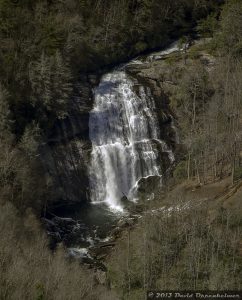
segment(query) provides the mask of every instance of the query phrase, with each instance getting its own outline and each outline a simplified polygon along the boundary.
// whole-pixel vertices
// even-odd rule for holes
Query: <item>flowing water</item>
[[[72,211],[61,211],[56,213],[61,217],[71,217],[79,221],[80,227],[70,235],[68,242],[70,249],[70,254],[79,257],[88,257],[88,248],[106,239],[120,218],[128,213],[124,208],[124,200],[135,201],[138,197],[138,187],[143,178],[156,177],[162,184],[162,157],[161,153],[166,152],[172,163],[174,159],[173,153],[162,139],[158,121],[156,105],[150,89],[139,84],[135,78],[129,77],[125,70],[126,65],[103,76],[98,87],[94,91],[94,103],[89,120],[89,136],[92,143],[92,148],[90,164],[88,168],[91,202],[87,206],[79,205]],[[165,50],[151,54],[147,57],[132,60],[128,65],[135,64],[148,64],[154,60],[160,59],[164,56],[178,49],[177,42]],[[151,199],[153,194],[146,198]]]
[[[95,96],[94,107],[90,114],[89,125],[89,135],[93,147],[89,169],[90,184],[91,192],[91,200],[93,204],[106,203],[110,209],[122,210],[122,197],[133,201],[136,197],[136,190],[137,184],[141,178],[146,178],[150,176],[157,176],[162,177],[162,173],[159,158],[159,151],[168,151],[172,160],[172,155],[164,141],[160,141],[160,131],[158,123],[157,114],[154,100],[149,89],[137,84],[137,82],[126,74],[125,70],[119,69],[103,76],[99,85],[95,90]]]

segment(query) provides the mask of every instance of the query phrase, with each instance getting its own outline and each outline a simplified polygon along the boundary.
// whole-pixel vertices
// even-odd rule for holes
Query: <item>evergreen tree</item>
[[[66,116],[67,111],[67,107],[68,101],[72,91],[71,77],[71,73],[68,64],[64,62],[62,56],[58,50],[54,56],[48,57],[43,53],[38,61],[31,63],[29,69],[29,79],[31,84],[32,92],[32,97],[31,97],[33,106],[41,106],[44,110],[53,114],[58,118],[62,118]]]
[[[224,54],[230,53],[234,55],[242,55],[242,25],[241,27],[242,21],[242,0],[232,0],[227,2],[223,9],[221,16],[221,32],[218,36],[220,43],[220,51],[223,51],[223,55]]]
[[[51,90],[52,98],[51,96],[52,104],[52,109],[57,109],[57,117],[59,118],[63,118],[66,116],[67,112],[67,106],[72,90],[72,86],[71,82],[72,78],[71,74],[70,69],[67,63],[65,63],[59,51],[57,51],[54,57],[51,58],[51,72],[52,92]]]
[[[23,135],[21,139],[19,144],[19,148],[24,151],[24,152],[29,158],[33,158],[38,156],[38,151],[40,139],[40,129],[38,125],[34,122],[26,127]]]
[[[32,96],[31,98],[33,106],[38,105],[42,102],[47,108],[48,109],[49,108],[49,104],[51,100],[51,69],[50,62],[48,58],[43,52],[39,60],[30,64],[29,71],[29,79],[31,84],[32,92]]]
[[[1,84],[0,85],[0,143],[5,141],[6,143],[6,140],[11,140],[13,137],[11,131],[12,123],[13,123],[11,119],[11,114],[7,98],[8,96],[8,94]]]

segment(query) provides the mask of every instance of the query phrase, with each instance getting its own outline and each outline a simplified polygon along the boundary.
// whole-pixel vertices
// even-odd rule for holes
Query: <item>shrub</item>
[[[242,179],[242,167],[240,166],[241,167],[237,167],[235,168],[234,177],[235,180],[239,180]]]
[[[186,167],[186,161],[181,161],[176,167],[173,173],[174,178],[180,180],[186,178],[187,174]]]

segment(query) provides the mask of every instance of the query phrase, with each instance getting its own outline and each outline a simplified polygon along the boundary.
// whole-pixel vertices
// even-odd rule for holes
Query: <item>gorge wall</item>
[[[147,63],[135,60],[117,70],[112,70],[107,81],[103,78],[98,88],[100,75],[91,75],[81,79],[81,83],[75,86],[75,94],[70,101],[68,117],[62,120],[58,120],[48,138],[48,142],[41,148],[42,158],[50,185],[53,192],[54,206],[63,205],[70,205],[88,202],[93,198],[93,189],[94,181],[98,181],[100,185],[104,184],[102,178],[107,167],[104,157],[100,158],[100,146],[96,152],[96,160],[99,156],[100,162],[95,164],[91,158],[92,151],[95,146],[94,136],[99,133],[103,136],[107,134],[106,140],[115,145],[120,142],[120,151],[107,152],[110,161],[109,168],[110,174],[105,177],[114,176],[106,188],[111,196],[110,201],[118,201],[114,196],[121,198],[129,196],[135,185],[138,191],[146,190],[149,186],[151,190],[158,184],[157,178],[165,176],[174,160],[173,154],[176,144],[176,135],[172,113],[169,107],[169,99],[157,82],[148,76],[138,76],[138,69],[147,68]],[[109,120],[95,116],[92,111],[94,103],[97,102],[96,96],[102,102],[101,109],[104,115],[109,115]],[[135,125],[139,129],[132,128],[131,122],[136,120]],[[111,191],[116,189],[117,194],[113,195]],[[97,96],[97,91],[103,91]],[[102,194],[106,194],[102,187]],[[90,183],[93,188],[90,192]],[[177,51],[176,47],[171,51]],[[114,127],[111,131],[109,126]]]
[[[47,143],[41,147],[41,157],[46,173],[47,178],[50,182],[50,188],[52,192],[54,206],[63,205],[71,205],[75,203],[85,201],[89,198],[87,166],[90,158],[91,147],[91,143],[89,139],[89,113],[92,108],[93,100],[92,88],[98,83],[98,75],[92,75],[80,77],[80,83],[76,84],[73,97],[70,100],[68,112],[68,117],[62,120],[57,120],[51,132],[48,137]]]

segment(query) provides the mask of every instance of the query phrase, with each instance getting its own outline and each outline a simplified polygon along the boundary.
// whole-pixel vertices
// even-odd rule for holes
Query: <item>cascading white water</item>
[[[133,191],[139,179],[150,176],[161,176],[161,171],[158,157],[159,151],[157,146],[162,147],[163,151],[168,151],[166,144],[159,140],[159,128],[155,111],[155,103],[150,92],[130,79],[124,71],[120,70],[104,75],[99,85],[95,90],[95,96],[94,107],[90,114],[89,127],[89,135],[92,142],[93,149],[91,155],[91,162],[89,167],[90,189],[91,199],[92,203],[106,203],[110,208],[117,209],[122,209],[121,199],[124,195],[131,201],[133,197]]]

